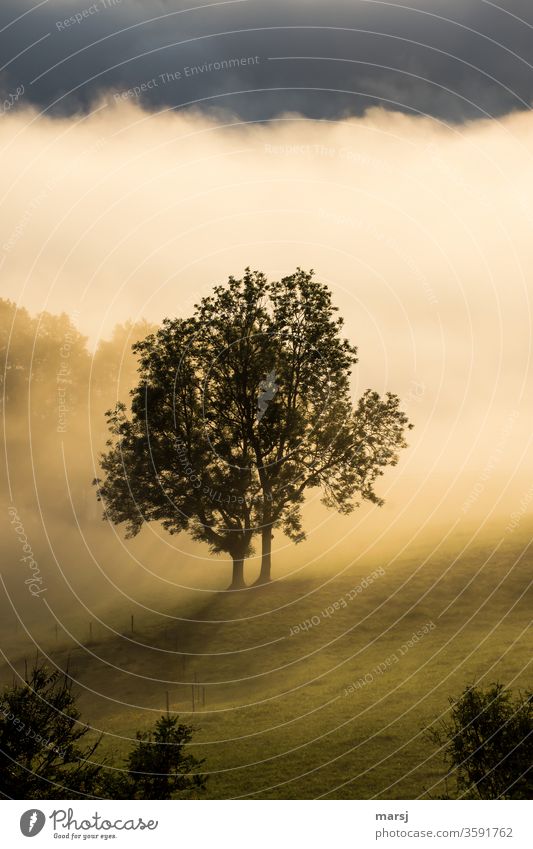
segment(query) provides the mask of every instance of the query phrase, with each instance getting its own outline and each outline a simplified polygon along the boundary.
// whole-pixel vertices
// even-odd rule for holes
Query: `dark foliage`
[[[92,760],[101,738],[88,742],[92,730],[81,721],[70,677],[56,670],[51,671],[42,665],[36,664],[22,683],[14,683],[12,687],[5,689],[0,698],[0,793],[9,798],[70,798],[95,794],[103,765]]]
[[[196,771],[203,762],[183,750],[191,740],[194,729],[190,726],[179,723],[179,717],[162,715],[157,721],[153,730],[137,734],[138,743],[129,755],[128,762],[128,778],[131,789],[130,798],[159,799],[186,798],[194,797],[205,788],[205,778]]]
[[[190,319],[166,319],[159,331],[133,347],[139,358],[139,383],[132,393],[131,412],[122,402],[107,414],[111,437],[100,464],[105,478],[95,481],[108,520],[126,524],[129,535],[138,533],[144,522],[159,521],[171,533],[187,531],[196,539],[207,543],[213,552],[228,552],[234,560],[234,585],[242,582],[242,561],[251,553],[253,536],[262,534],[262,580],[269,581],[272,532],[278,528],[296,543],[305,538],[300,508],[309,489],[320,489],[325,505],[348,514],[363,499],[379,505],[383,502],[373,488],[386,468],[397,463],[400,450],[405,446],[405,431],[411,427],[395,395],[367,390],[355,405],[350,396],[350,368],[357,362],[356,349],[342,336],[343,320],[337,316],[328,287],[301,269],[279,281],[269,282],[261,272],[246,269],[244,276],[215,287],[212,295],[201,300]]]
[[[37,663],[23,681],[5,689],[0,697],[0,796],[13,799],[134,798],[160,799],[189,798],[199,795],[205,786],[205,778],[196,772],[202,762],[186,752],[195,729],[179,722],[177,716],[161,716],[152,730],[137,733],[137,744],[129,754],[125,767],[114,765],[111,758],[97,758],[101,739],[81,720],[71,679],[68,674],[49,670],[45,665]]]
[[[450,698],[450,717],[428,732],[428,738],[442,749],[451,776],[455,779],[457,792],[452,795],[464,798],[493,799],[529,799],[533,794],[533,693],[514,694],[496,682],[485,689],[473,686],[467,687],[458,699]]]

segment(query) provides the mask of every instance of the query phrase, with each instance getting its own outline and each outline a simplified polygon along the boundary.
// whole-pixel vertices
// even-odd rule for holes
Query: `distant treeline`
[[[0,299],[0,402],[2,410],[6,448],[1,463],[2,489],[19,505],[27,501],[34,503],[36,492],[48,510],[65,510],[65,500],[72,498],[81,514],[96,518],[100,513],[91,484],[96,456],[104,447],[107,436],[105,411],[114,405],[119,397],[125,398],[135,382],[137,362],[131,350],[132,344],[154,331],[154,326],[145,321],[118,323],[109,339],[100,340],[94,352],[90,351],[87,338],[77,328],[72,318],[64,313],[57,315],[45,312],[33,316],[12,301]]]

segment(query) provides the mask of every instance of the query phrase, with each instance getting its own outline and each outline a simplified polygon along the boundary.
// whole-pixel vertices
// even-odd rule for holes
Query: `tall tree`
[[[197,325],[195,320],[165,320],[160,330],[133,346],[139,358],[139,383],[132,392],[131,415],[127,415],[125,404],[118,404],[108,415],[108,423],[112,436],[100,461],[106,479],[96,479],[99,496],[104,502],[106,517],[115,523],[126,523],[129,536],[137,534],[145,522],[159,521],[170,534],[188,531],[195,540],[206,542],[213,553],[228,552],[233,560],[232,590],[244,587],[243,563],[250,551],[254,528],[253,481],[250,469],[231,460],[240,452],[228,430],[222,429],[214,442],[205,426],[203,384],[205,375],[196,350]]]
[[[373,487],[386,466],[397,464],[399,450],[406,445],[404,432],[411,426],[400,408],[399,398],[390,392],[384,398],[368,389],[355,405],[350,398],[350,370],[357,361],[357,349],[341,336],[343,321],[336,313],[328,287],[314,279],[313,273],[300,270],[278,282],[268,283],[264,275],[247,269],[242,280],[230,279],[226,287],[220,286],[198,306],[196,316],[199,328],[196,339],[199,350],[208,354],[211,364],[207,370],[205,410],[212,431],[218,432],[222,420],[232,422],[233,433],[248,449],[247,462],[259,478],[261,497],[256,503],[262,540],[262,562],[258,583],[268,583],[271,573],[271,548],[273,531],[277,526],[296,543],[306,538],[302,527],[301,507],[308,489],[321,488],[325,505],[347,514],[363,499],[382,505]]]
[[[382,504],[373,487],[386,466],[395,464],[410,426],[394,394],[383,397],[368,389],[355,405],[350,396],[350,370],[357,361],[356,350],[341,334],[343,322],[337,315],[328,287],[301,269],[277,282],[269,282],[263,273],[247,269],[242,279],[231,278],[198,304],[189,320],[165,320],[162,329],[134,347],[140,357],[140,381],[132,396],[131,418],[121,404],[108,416],[114,440],[101,462],[107,478],[99,485],[109,519],[128,523],[129,533],[137,533],[144,521],[159,520],[171,533],[188,529],[195,539],[206,541],[214,552],[229,551],[234,561],[233,586],[243,586],[243,559],[250,553],[253,535],[262,534],[262,562],[259,584],[270,581],[272,534],[277,527],[296,543],[304,538],[301,510],[307,490],[319,487],[325,504],[347,514],[363,499]]]

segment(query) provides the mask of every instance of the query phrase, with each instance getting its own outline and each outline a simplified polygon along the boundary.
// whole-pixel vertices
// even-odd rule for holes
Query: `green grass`
[[[416,798],[428,791],[434,796],[444,792],[442,759],[423,738],[424,728],[447,709],[449,695],[458,694],[467,683],[502,681],[517,689],[532,683],[527,671],[531,653],[526,630],[530,622],[530,599],[527,595],[532,559],[525,536],[510,535],[498,549],[486,542],[461,553],[458,546],[427,558],[422,550],[393,564],[367,560],[336,577],[278,581],[265,589],[229,594],[188,594],[168,600],[167,613],[180,619],[161,620],[152,614],[139,618],[134,635],[104,637],[99,629],[91,646],[73,649],[65,643],[51,648],[54,660],[63,666],[68,653],[81,686],[80,705],[84,719],[106,732],[105,749],[113,749],[119,758],[126,752],[136,730],[152,724],[165,707],[167,690],[171,709],[196,726],[194,754],[205,758],[209,798],[296,798]],[[344,596],[380,564],[386,573],[327,619],[320,612]],[[344,688],[374,670],[382,662],[388,669],[349,696]],[[206,703],[192,714],[191,689],[195,677],[205,687]],[[428,621],[437,626],[400,657],[400,647]],[[321,623],[290,637],[291,627],[318,615]],[[123,632],[128,615],[116,612],[115,622]]]

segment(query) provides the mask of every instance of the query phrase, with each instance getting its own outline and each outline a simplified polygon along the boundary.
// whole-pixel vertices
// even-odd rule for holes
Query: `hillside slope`
[[[123,755],[138,728],[148,727],[166,707],[167,693],[171,710],[197,726],[194,751],[206,760],[209,797],[298,798],[415,798],[427,792],[442,793],[443,763],[422,738],[424,728],[447,709],[447,699],[470,682],[502,680],[514,687],[527,686],[531,644],[527,631],[531,619],[530,586],[532,558],[524,539],[508,537],[499,545],[488,544],[432,554],[423,552],[393,564],[365,561],[333,578],[315,577],[277,582],[265,589],[229,594],[189,594],[168,605],[164,616],[137,616],[133,633],[125,631],[127,611],[117,611],[105,630],[100,624],[82,646],[63,633],[46,648],[52,662],[64,667],[68,659],[79,685],[83,718],[106,733],[105,747]],[[12,654],[19,668],[31,645],[18,639]]]

